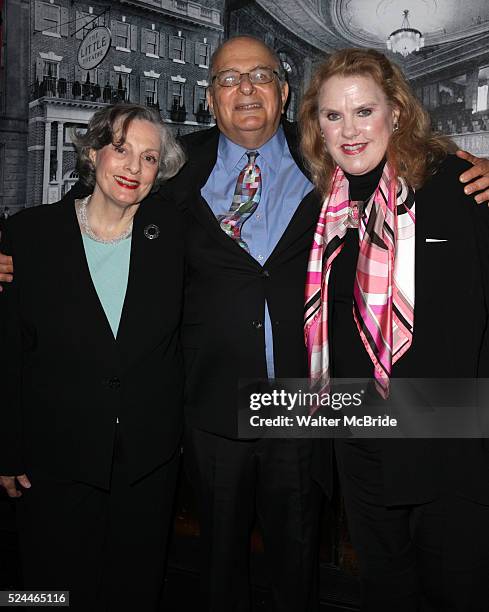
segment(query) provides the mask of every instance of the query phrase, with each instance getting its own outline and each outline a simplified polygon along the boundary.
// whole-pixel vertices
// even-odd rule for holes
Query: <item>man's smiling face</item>
[[[277,76],[269,83],[253,85],[247,76],[243,76],[240,84],[232,87],[222,87],[214,80],[208,91],[208,100],[211,111],[214,113],[219,130],[232,141],[248,149],[258,148],[270,139],[277,131],[288,93],[288,84],[279,81]],[[278,70],[276,60],[265,45],[259,41],[246,37],[237,37],[225,43],[214,58],[212,77],[225,70],[235,70],[242,74],[258,67],[266,67]]]

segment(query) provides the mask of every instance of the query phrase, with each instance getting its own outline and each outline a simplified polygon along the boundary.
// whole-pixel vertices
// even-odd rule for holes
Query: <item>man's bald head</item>
[[[212,56],[211,67],[211,85],[208,89],[207,95],[209,106],[215,117],[220,131],[233,142],[249,150],[256,149],[272,138],[278,129],[288,94],[288,84],[283,78],[284,73],[278,55],[262,41],[250,36],[236,36],[223,43]],[[257,82],[251,83],[249,72],[261,68],[273,71],[271,81],[263,83]],[[239,83],[229,86],[219,83],[215,78],[218,73],[239,73],[241,77]]]

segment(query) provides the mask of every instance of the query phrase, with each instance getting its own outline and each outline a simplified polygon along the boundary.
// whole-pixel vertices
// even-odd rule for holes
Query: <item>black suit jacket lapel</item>
[[[67,309],[71,314],[75,327],[73,332],[85,338],[87,345],[91,344],[91,339],[99,345],[102,350],[114,351],[115,347],[115,339],[91,278],[82,238],[77,219],[73,198],[65,200],[60,208],[60,226],[58,234],[59,239],[58,243],[61,261],[60,284],[60,295],[63,295],[67,303]]]
[[[207,181],[216,163],[219,138],[219,132],[216,127],[201,134],[206,138],[200,138],[197,143],[191,142],[186,144],[186,151],[189,159],[181,172],[169,184],[171,198],[182,208],[189,210],[204,226],[213,225],[218,226],[217,221],[209,206],[201,196],[200,191]]]
[[[145,347],[150,344],[155,331],[152,327],[155,323],[153,314],[146,309],[146,304],[151,304],[153,300],[157,301],[165,281],[164,270],[164,263],[158,253],[158,241],[165,239],[160,235],[154,239],[147,238],[144,231],[150,225],[154,225],[160,230],[161,219],[155,207],[162,205],[151,198],[147,198],[140,206],[134,218],[131,245],[130,261],[127,288],[116,340],[118,349],[124,364],[128,366],[130,362],[143,352]],[[164,312],[159,312],[158,317],[164,317]],[[172,288],[166,287],[170,292]]]
[[[169,342],[179,323],[183,289],[184,248],[180,214],[172,202],[162,201],[157,197],[146,198],[134,216],[128,283],[116,341],[123,369],[127,368],[146,355],[157,349],[163,338]],[[159,232],[155,238],[149,238],[148,227],[154,225]]]
[[[267,263],[278,257],[292,245],[295,241],[299,239],[312,229],[316,225],[321,208],[322,202],[316,191],[311,191],[300,203],[290,222],[271,255]]]
[[[207,138],[203,138],[197,143],[190,143],[186,148],[190,160],[175,180],[177,184],[175,191],[176,201],[184,209],[190,211],[207,232],[225,249],[231,249],[240,257],[255,267],[259,265],[256,260],[233,240],[223,232],[212,210],[201,194],[201,190],[207,181],[217,161],[219,138],[219,132],[216,127],[201,134]]]
[[[223,248],[232,250],[245,261],[247,261],[255,267],[260,267],[257,261],[234,240],[227,235],[221,228],[219,223],[207,202],[200,194],[200,191],[196,196],[196,204],[192,207],[192,211],[201,224]]]

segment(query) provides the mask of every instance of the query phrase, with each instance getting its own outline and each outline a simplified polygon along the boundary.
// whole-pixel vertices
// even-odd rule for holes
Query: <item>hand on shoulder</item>
[[[465,160],[472,164],[473,167],[468,169],[459,177],[461,182],[466,184],[464,191],[467,195],[473,195],[477,203],[489,203],[489,159],[477,157],[466,151],[459,150],[456,153],[457,157]]]

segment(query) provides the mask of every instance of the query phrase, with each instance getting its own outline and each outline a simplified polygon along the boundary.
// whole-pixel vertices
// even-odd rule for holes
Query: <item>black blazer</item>
[[[320,208],[320,200],[312,190],[299,205],[288,227],[263,267],[234,241],[223,232],[210,208],[200,193],[216,162],[219,134],[217,127],[188,135],[183,140],[189,160],[178,176],[165,185],[165,191],[182,211],[185,230],[186,269],[185,274],[185,298],[182,334],[186,375],[186,419],[191,426],[231,438],[237,437],[237,392],[240,379],[267,379],[264,327],[265,299],[268,303],[273,332],[275,370],[277,378],[308,378],[303,329],[304,292],[307,263],[314,230]],[[289,148],[299,168],[307,175],[297,147],[297,136],[293,126],[285,121],[284,128]]]
[[[396,365],[394,375],[398,377],[469,378],[489,378],[489,211],[487,206],[476,204],[471,197],[465,195],[459,180],[460,174],[472,166],[454,156],[448,156],[435,176],[416,193],[416,218],[415,321],[412,347]],[[416,446],[417,462],[410,458],[409,445],[396,445],[392,439],[386,447],[384,463],[390,503],[415,502],[429,499],[448,490],[482,503],[489,504],[489,454],[487,450],[487,440],[449,439],[445,440],[419,441]],[[446,242],[425,242],[430,238],[442,239]],[[399,476],[404,473],[406,477],[403,488]],[[481,411],[487,411],[488,406],[481,406]]]
[[[183,367],[178,335],[183,293],[183,245],[179,216],[174,207],[158,206],[150,199],[142,203],[134,218],[128,285],[117,340],[113,335],[91,280],[73,204],[74,193],[70,192],[60,203],[27,209],[9,219],[1,250],[13,254],[16,278],[1,294],[0,362],[2,375],[1,422],[3,437],[0,447],[0,474],[17,474],[39,468],[58,476],[105,487],[109,487],[116,420],[118,416],[121,437],[127,454],[130,481],[138,479],[169,459],[177,447],[182,427]],[[144,227],[153,223],[160,228],[160,236],[152,241],[144,236]]]
[[[393,367],[392,376],[399,378],[489,378],[489,209],[475,203],[471,197],[465,195],[458,176],[471,165],[450,154],[436,173],[416,192],[415,275],[415,303],[413,344]],[[378,441],[382,450],[385,502],[389,505],[424,503],[449,491],[489,505],[489,455],[486,449],[487,441],[479,439],[454,439],[385,440]],[[372,376],[373,367],[356,330],[352,335],[352,346],[338,348],[347,356],[355,354],[356,372],[335,371],[336,376]]]

